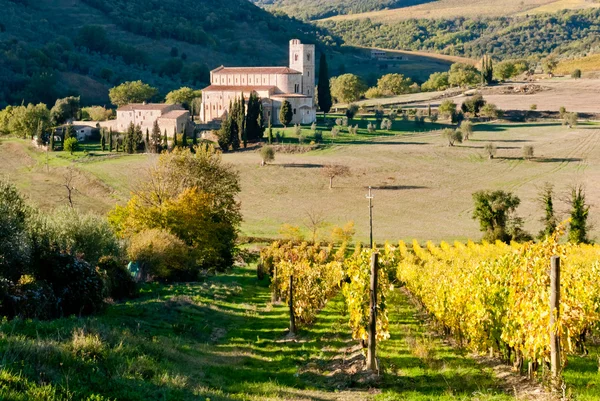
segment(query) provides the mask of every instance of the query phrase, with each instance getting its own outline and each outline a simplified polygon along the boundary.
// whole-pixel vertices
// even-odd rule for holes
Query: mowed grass
[[[285,338],[288,318],[286,305],[271,305],[268,282],[257,282],[253,269],[240,269],[209,279],[205,282],[165,286],[157,285],[147,286],[139,299],[110,306],[104,314],[88,318],[67,318],[46,322],[16,320],[2,323],[0,333],[0,398],[4,400],[204,400],[219,401],[242,400],[445,400],[504,400],[513,399],[499,390],[499,384],[489,371],[479,366],[463,353],[450,348],[431,336],[415,317],[415,310],[397,290],[390,298],[391,340],[382,344],[380,358],[383,376],[372,382],[354,367],[361,365],[362,354],[350,337],[342,299],[338,296],[329,303],[312,326],[302,328],[295,339]],[[349,347],[357,351],[350,355]]]
[[[389,23],[410,19],[444,19],[462,17],[497,17],[536,13],[555,12],[560,10],[598,7],[598,4],[590,1],[582,0],[510,0],[495,3],[484,0],[469,0],[465,1],[455,0],[441,0],[409,7],[338,16],[332,17],[324,20],[352,20],[369,18],[372,22]]]
[[[540,230],[543,211],[538,201],[538,191],[547,181],[555,186],[560,219],[568,217],[568,204],[563,201],[573,185],[584,184],[588,203],[592,205],[590,216],[592,238],[598,238],[600,218],[596,205],[600,204],[600,189],[596,184],[600,178],[600,126],[588,122],[570,130],[557,122],[546,122],[519,124],[501,123],[477,124],[471,141],[450,148],[439,132],[443,126],[428,123],[417,132],[413,122],[396,121],[392,132],[379,130],[371,135],[364,130],[367,121],[359,121],[359,135],[349,135],[345,130],[335,138],[324,129],[324,147],[304,154],[277,154],[274,162],[261,168],[258,150],[224,154],[223,159],[239,169],[242,190],[239,196],[244,220],[241,229],[243,236],[276,238],[283,223],[298,225],[308,236],[310,215],[321,217],[320,237],[327,238],[335,226],[354,220],[357,240],[368,240],[369,220],[368,203],[365,197],[371,185],[374,196],[374,237],[379,242],[387,240],[478,240],[481,236],[477,222],[472,219],[473,204],[472,194],[478,190],[499,189],[514,192],[522,200],[517,212],[525,221],[525,228],[534,235]],[[103,213],[128,199],[130,192],[145,176],[146,169],[156,159],[154,155],[79,155],[78,159],[68,160],[62,151],[49,154],[49,168],[45,163],[45,155],[21,140],[3,140],[0,144],[0,175],[8,177],[36,204],[47,210],[67,202],[63,179],[69,165],[77,172],[75,183],[77,190],[74,197],[76,207]],[[351,176],[334,178],[332,190],[321,168],[328,164],[343,164],[350,168]],[[490,161],[483,147],[490,142],[497,146],[497,157]],[[521,158],[524,145],[533,146],[535,156],[532,161]],[[285,130],[285,142],[298,143],[292,127]],[[310,127],[302,127],[306,144],[312,140]]]

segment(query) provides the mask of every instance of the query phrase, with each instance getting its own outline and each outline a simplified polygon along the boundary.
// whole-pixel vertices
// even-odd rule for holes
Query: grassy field
[[[584,72],[600,71],[600,54],[595,54],[589,56],[567,60],[561,60],[558,65],[556,69],[556,73],[559,74],[570,75],[575,69],[579,69]]]
[[[164,286],[152,285],[145,287],[139,299],[109,306],[106,312],[91,318],[68,318],[47,322],[17,320],[0,324],[0,352],[2,359],[0,374],[0,398],[9,401],[33,400],[72,401],[204,400],[219,401],[248,400],[280,400],[471,401],[548,400],[536,385],[502,373],[508,370],[476,359],[465,351],[453,347],[433,333],[402,290],[395,289],[388,298],[391,339],[381,344],[378,352],[382,373],[378,378],[362,373],[364,358],[358,344],[350,338],[343,300],[338,296],[328,303],[312,326],[301,328],[296,338],[287,338],[288,317],[286,305],[271,303],[267,281],[258,282],[252,268],[237,268],[233,272],[208,279],[204,282]],[[598,398],[598,375],[589,373],[596,362],[594,356],[575,358],[565,374],[577,401]]]
[[[393,132],[381,131],[371,134],[365,133],[366,121],[357,120],[361,128],[358,135],[339,134],[333,141],[328,131],[324,133],[326,146],[303,154],[277,154],[274,163],[261,168],[259,155],[255,150],[224,155],[224,159],[237,167],[241,174],[242,233],[249,236],[276,238],[283,223],[299,225],[305,232],[308,215],[320,215],[326,223],[320,234],[326,238],[334,225],[341,225],[351,220],[355,222],[358,240],[368,239],[368,210],[365,195],[370,185],[374,192],[375,240],[453,240],[480,239],[478,225],[471,217],[473,192],[484,189],[502,189],[512,191],[522,199],[517,213],[526,220],[526,229],[535,234],[539,229],[542,210],[537,201],[539,188],[546,182],[554,183],[559,199],[557,207],[562,219],[567,216],[568,206],[563,200],[572,185],[581,184],[586,186],[588,202],[592,205],[590,221],[593,225],[592,236],[598,237],[600,217],[595,205],[600,204],[600,188],[595,184],[600,177],[600,126],[590,123],[570,129],[553,122],[520,124],[496,123],[476,125],[473,140],[450,148],[437,130],[442,126],[426,124],[422,132],[415,132],[414,123],[397,121]],[[155,156],[115,156],[91,153],[72,161],[59,151],[49,155],[49,172],[45,163],[45,154],[32,149],[19,139],[0,142],[0,174],[9,176],[32,201],[49,210],[65,202],[64,175],[67,166],[72,165],[77,172],[75,204],[82,209],[106,212],[118,202],[125,200]],[[321,173],[321,167],[330,163],[348,165],[352,176],[335,179],[333,190],[328,188],[329,180]],[[489,142],[495,143],[498,149],[497,158],[489,161],[483,147]],[[535,158],[529,161],[522,160],[522,148],[526,145],[534,146]],[[285,142],[297,142],[292,128],[287,128]],[[312,138],[307,126],[303,132],[307,143]]]
[[[440,0],[432,2],[404,8],[346,15],[335,16],[324,20],[342,20],[369,19],[374,22],[391,23],[408,19],[443,19],[461,17],[497,17],[536,13],[555,12],[560,10],[599,7],[598,3],[587,0],[510,0],[494,3],[484,0],[470,0],[466,1],[454,0]]]

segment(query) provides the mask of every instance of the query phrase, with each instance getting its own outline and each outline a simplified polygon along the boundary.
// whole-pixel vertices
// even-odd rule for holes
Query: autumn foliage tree
[[[175,148],[172,153],[164,153],[160,156],[157,165],[148,170],[148,179],[142,183],[125,206],[118,206],[109,214],[109,219],[118,234],[124,238],[131,238],[145,230],[157,229],[168,231],[185,243],[195,260],[193,268],[185,269],[172,276],[173,279],[195,279],[201,269],[216,269],[221,270],[231,266],[236,249],[235,243],[241,218],[240,207],[235,198],[240,190],[238,173],[229,165],[222,162],[221,156],[212,146],[204,145],[195,148],[195,153]]]

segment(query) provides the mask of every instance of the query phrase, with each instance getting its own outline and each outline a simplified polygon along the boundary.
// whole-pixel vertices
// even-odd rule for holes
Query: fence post
[[[371,269],[370,292],[370,314],[368,340],[367,363],[367,369],[371,371],[377,371],[376,354],[376,332],[377,310],[377,297],[378,275],[378,253],[373,252],[371,259]]]
[[[551,259],[551,267],[550,276],[551,280],[550,299],[550,337],[551,359],[551,369],[552,379],[556,382],[558,378],[560,370],[560,338],[558,334],[558,330],[557,323],[559,318],[560,292],[560,257],[554,255]]]
[[[274,267],[273,278],[272,277],[273,285],[273,289],[272,293],[271,302],[274,303],[278,301],[279,300],[278,298],[277,291],[278,293],[277,272],[277,266],[275,263]]]
[[[289,288],[289,300],[290,322],[290,329],[289,334],[291,335],[295,335],[296,333],[296,329],[295,318],[293,302],[293,275],[294,274],[290,275]]]

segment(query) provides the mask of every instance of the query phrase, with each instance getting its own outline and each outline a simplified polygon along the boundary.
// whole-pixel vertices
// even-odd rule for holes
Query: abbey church
[[[279,114],[283,102],[287,100],[291,105],[293,112],[292,124],[310,124],[316,120],[316,109],[314,100],[315,84],[315,46],[303,44],[298,39],[290,40],[289,67],[219,67],[211,72],[211,85],[202,90],[202,108],[200,114],[201,119],[206,123],[222,119],[228,110],[230,102],[244,94],[247,100],[251,92],[255,91],[262,100],[264,113],[265,125],[270,121],[272,125],[280,125]]]

